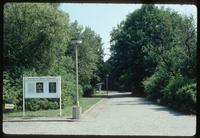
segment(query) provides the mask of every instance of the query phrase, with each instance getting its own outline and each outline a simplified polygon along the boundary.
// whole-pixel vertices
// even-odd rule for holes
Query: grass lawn
[[[46,110],[30,111],[26,111],[26,117],[59,117],[60,110],[58,109],[55,110],[51,109],[52,110]],[[93,96],[95,97],[85,98],[87,97],[82,97],[80,100],[80,105],[82,108],[82,113],[96,103],[101,99],[102,99],[101,97],[97,97]],[[8,119],[16,117],[23,117],[23,115],[22,111],[18,111],[16,112],[11,112],[3,113],[3,120]],[[62,116],[72,116],[72,109],[73,105],[69,105],[63,109],[62,110]]]

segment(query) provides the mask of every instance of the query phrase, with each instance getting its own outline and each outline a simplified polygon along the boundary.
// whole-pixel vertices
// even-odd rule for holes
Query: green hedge
[[[188,114],[192,113],[196,113],[196,96],[197,92],[196,85],[195,83],[191,83],[193,84],[186,85],[179,89],[176,94],[175,98],[177,106],[176,105],[176,109],[180,111],[181,112],[188,113]]]
[[[47,109],[45,110],[52,109],[59,109],[59,99],[26,99],[26,110],[33,111],[41,110],[42,109]]]
[[[91,85],[85,85],[85,87],[83,87],[83,96],[86,97],[90,97],[94,94],[95,90]]]
[[[186,78],[180,76],[178,77],[171,77],[169,81],[169,82],[165,88],[161,90],[161,92],[163,95],[161,99],[161,104],[169,106],[177,109],[178,108],[177,101],[175,99],[176,94],[177,96],[177,91],[185,85],[189,84],[190,82],[191,81]]]
[[[146,94],[148,99],[155,101],[159,99],[163,96],[163,93],[161,93],[161,90],[167,85],[169,78],[166,74],[159,72],[152,75],[152,76],[146,79],[143,83],[144,87],[144,91]]]
[[[19,86],[21,85],[15,85],[18,84],[18,81],[15,80],[10,77],[8,73],[4,72],[3,75],[3,105],[5,105],[7,103],[16,105],[14,107],[14,111],[18,110],[18,105],[20,102],[20,98],[19,100],[20,93],[22,89],[23,88]]]
[[[169,84],[162,90],[160,91],[163,93],[163,97],[161,99],[161,104],[166,105],[174,109],[183,113],[189,114],[197,112],[195,111],[196,99],[196,85],[194,81],[195,80],[193,80],[179,76],[180,77],[175,77],[170,79]]]
[[[163,73],[157,72],[143,82],[145,90],[146,95],[149,100],[155,101],[161,104],[172,108],[183,113],[189,114],[193,113],[192,114],[196,113],[196,108],[195,110],[196,104],[196,85],[195,81],[185,77],[181,76],[170,77],[166,75]]]

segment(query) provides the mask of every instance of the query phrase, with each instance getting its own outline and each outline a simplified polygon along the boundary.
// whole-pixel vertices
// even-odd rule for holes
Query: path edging
[[[85,111],[82,113],[82,117],[83,116],[93,109],[93,108],[102,102],[105,101],[105,98],[103,98],[96,103],[90,107]]]

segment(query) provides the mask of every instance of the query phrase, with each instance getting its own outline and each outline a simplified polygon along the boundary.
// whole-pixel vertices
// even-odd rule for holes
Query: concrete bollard
[[[81,114],[82,108],[79,106],[73,106],[72,117],[74,119],[80,119],[81,118]]]

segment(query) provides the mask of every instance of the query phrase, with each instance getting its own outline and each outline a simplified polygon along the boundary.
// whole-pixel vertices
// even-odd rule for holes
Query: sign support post
[[[61,98],[61,90],[60,92],[60,116],[62,116],[62,110],[61,103],[62,105]],[[60,84],[60,90],[61,88],[61,77],[59,78],[60,82],[59,80]]]
[[[23,116],[25,116],[25,87],[24,82],[25,84],[24,80],[24,76],[23,78]]]

